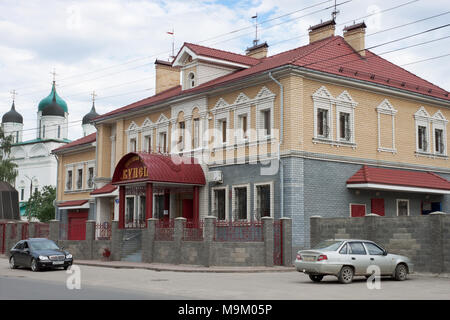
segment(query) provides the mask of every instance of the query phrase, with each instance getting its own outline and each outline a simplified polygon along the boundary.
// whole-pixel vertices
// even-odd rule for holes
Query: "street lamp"
[[[30,192],[28,201],[28,203],[32,195],[33,185],[33,179],[36,177],[34,176],[31,178],[27,176],[29,175],[26,175],[24,176],[30,180]],[[30,209],[28,204],[27,203],[28,218],[28,222],[31,222],[31,214]]]

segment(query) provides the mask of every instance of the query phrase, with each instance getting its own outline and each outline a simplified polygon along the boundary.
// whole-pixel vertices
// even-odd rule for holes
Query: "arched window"
[[[195,75],[192,71],[190,74],[189,72],[188,79],[190,88],[193,88],[195,85]]]

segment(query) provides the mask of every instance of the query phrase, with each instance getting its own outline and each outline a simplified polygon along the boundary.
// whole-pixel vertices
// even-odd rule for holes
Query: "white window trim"
[[[225,219],[223,220],[218,220],[218,218],[216,215],[217,221],[223,221],[227,222],[230,221],[229,216],[229,198],[228,194],[229,190],[229,186],[227,184],[226,186],[220,187],[215,187],[211,188],[211,200],[212,198],[211,207],[211,211],[215,210],[215,200],[216,202],[215,195],[215,191],[220,190],[225,190]]]
[[[313,121],[314,125],[314,129],[313,140],[329,141],[331,142],[333,139],[333,134],[334,130],[332,112],[332,106],[334,103],[334,98],[324,86],[320,87],[312,96],[314,108]],[[318,126],[317,117],[319,109],[323,109],[328,111],[328,126],[329,128],[328,133],[328,137],[318,135]]]
[[[432,147],[431,143],[430,134],[430,127],[431,118],[427,111],[426,111],[424,107],[422,107],[414,114],[415,124],[415,136],[416,154],[431,154],[430,149]],[[426,128],[427,148],[426,150],[420,150],[419,147],[419,137],[418,130],[419,126],[422,126]]]
[[[74,170],[75,172],[75,178],[76,176],[75,183],[75,189],[73,189],[77,191],[84,190],[85,182],[86,182],[84,178],[85,175],[84,164],[80,164],[76,166]],[[78,188],[78,183],[79,175],[78,170],[82,169],[81,176],[82,181],[81,188]]]
[[[228,145],[230,141],[230,114],[228,110],[227,111],[218,113],[214,116],[215,120],[214,119],[215,127],[215,137],[214,146],[217,148],[223,147]],[[223,143],[222,122],[226,120],[226,141],[224,142]]]
[[[88,163],[86,168],[85,177],[85,183],[86,189],[94,189],[95,187],[94,181],[95,177],[95,165],[93,164]],[[89,177],[89,169],[92,168],[93,168],[93,174],[92,183],[92,187],[89,187],[88,183]]]
[[[432,136],[433,146],[432,153],[437,156],[442,156],[446,157],[448,154],[447,149],[447,125],[448,121],[443,115],[439,109],[433,116],[431,119],[432,126]],[[436,143],[435,132],[436,128],[443,131],[443,149],[444,147],[443,153],[440,153],[436,152]]]
[[[363,205],[365,208],[365,214],[364,216],[368,215],[367,214],[367,205],[364,203],[349,203],[349,217],[352,217],[351,211],[352,205]]]
[[[250,184],[243,184],[239,185],[233,185],[232,188],[232,213],[231,211],[232,218],[231,216],[232,221],[250,221],[251,214],[250,210],[252,209],[250,207],[251,203],[251,199],[250,201],[251,196],[250,192],[251,192]],[[234,217],[235,206],[236,198],[235,189],[238,188],[245,188],[243,187],[247,188],[247,215],[246,219],[239,220],[235,220]]]
[[[254,183],[254,191],[253,195],[254,201],[254,208],[253,219],[256,220],[256,213],[258,201],[258,197],[257,188],[259,186],[269,185],[270,187],[270,217],[274,218],[274,182],[272,181],[268,181],[270,182],[266,182]]]
[[[406,201],[408,203],[408,207],[407,216],[410,216],[410,203],[409,199],[396,199],[396,215],[399,216],[398,207],[399,201]]]
[[[248,142],[250,139],[249,133],[251,133],[250,127],[251,121],[251,109],[249,105],[248,107],[236,109],[234,112],[234,118],[235,128],[237,124],[237,130],[234,130],[235,136],[234,134],[235,142],[238,144],[242,144]],[[241,124],[241,120],[242,116],[246,116],[247,118],[247,138],[243,138],[243,129]]]
[[[397,151],[395,143],[395,116],[398,111],[397,111],[387,99],[386,99],[375,109],[377,110],[378,132],[378,152],[386,152],[397,153]],[[381,139],[381,114],[388,115],[390,115],[392,119],[392,148],[387,148],[382,146]]]
[[[273,139],[274,137],[274,99],[264,101],[256,103],[256,122],[257,140],[260,141],[264,140]],[[264,118],[263,113],[268,110],[270,111],[270,133],[269,135],[263,134],[264,128]]]
[[[74,189],[74,176],[75,176],[74,172],[74,168],[72,167],[66,167],[65,183],[64,190],[67,191],[73,191]],[[72,173],[71,189],[67,189],[68,175],[69,171],[73,172]]]
[[[161,143],[160,138],[160,134],[165,132],[166,136],[166,153],[168,153],[170,144],[169,141],[169,120],[165,117],[163,118],[166,120],[163,120],[158,123],[156,131],[156,140],[157,138],[156,144],[157,152],[162,152],[159,150],[161,150],[163,146]],[[163,115],[159,118],[162,119]]]
[[[141,144],[141,150],[149,153],[153,151],[153,140],[154,142],[153,133],[153,129],[147,129],[149,130],[142,131],[141,135],[142,139]],[[151,142],[150,150],[147,150],[147,145],[148,147],[147,140],[149,136],[151,140],[150,142]]]
[[[336,140],[340,142],[355,144],[355,138],[356,134],[355,129],[355,113],[354,111],[356,107],[357,103],[353,101],[353,100],[347,91],[343,91],[336,99]],[[340,136],[340,114],[341,112],[349,114],[350,132],[350,140],[342,139]]]

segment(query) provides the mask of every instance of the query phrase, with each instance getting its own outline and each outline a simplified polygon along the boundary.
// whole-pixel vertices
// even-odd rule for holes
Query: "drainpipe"
[[[282,219],[284,216],[284,178],[283,165],[281,161],[280,151],[280,147],[283,142],[283,125],[284,121],[283,121],[284,99],[284,92],[283,85],[277,80],[272,76],[272,72],[269,72],[269,76],[280,88],[280,135],[278,147],[278,158],[280,170],[280,215]]]

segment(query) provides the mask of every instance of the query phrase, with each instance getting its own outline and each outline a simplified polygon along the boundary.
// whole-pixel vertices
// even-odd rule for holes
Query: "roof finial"
[[[18,93],[15,89],[10,92],[12,96],[13,103],[14,105],[16,95],[18,95]]]
[[[49,73],[53,75],[53,84],[55,84],[56,80],[56,76],[57,74],[55,70],[55,68],[53,68],[53,72],[51,72]]]
[[[95,98],[97,95],[94,90],[91,94],[92,98],[92,106],[91,111],[95,111]]]
[[[253,41],[253,45],[255,46],[257,45],[259,40],[258,39],[258,22],[257,18],[258,18],[257,12],[253,17],[252,15],[252,19],[254,19],[255,25],[255,39]]]

